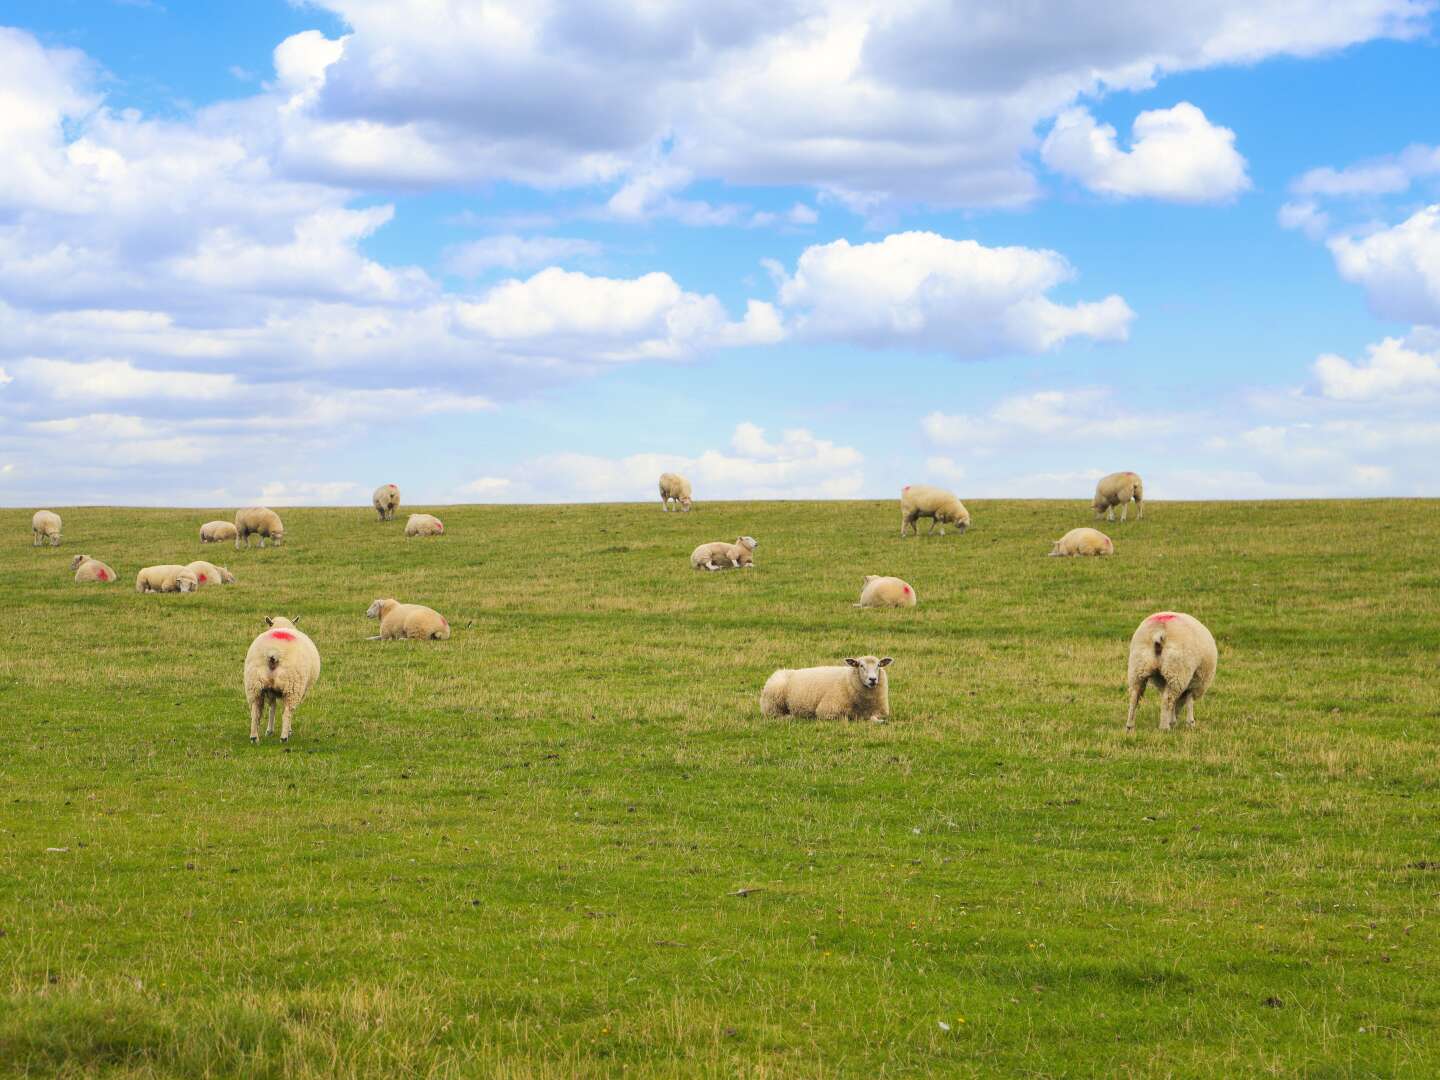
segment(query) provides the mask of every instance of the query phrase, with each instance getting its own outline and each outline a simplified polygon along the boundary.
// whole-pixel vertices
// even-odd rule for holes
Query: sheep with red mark
[[[410,515],[404,530],[406,538],[444,535],[444,524],[436,517],[430,514],[416,513]]]
[[[659,478],[659,491],[662,502],[662,510],[669,512],[671,501],[675,502],[678,511],[689,512],[692,507],[692,488],[689,480],[677,473],[665,472]]]
[[[284,703],[280,738],[282,743],[290,739],[294,712],[320,677],[321,662],[318,650],[311,639],[297,628],[297,618],[269,617],[265,619],[267,630],[253,640],[245,658],[243,682],[251,717],[250,738],[252,744],[258,743],[260,718],[268,706],[267,737],[274,732],[276,707]]]
[[[235,539],[237,535],[237,529],[234,523],[227,521],[218,520],[204,523],[200,529],[200,539],[202,543],[216,543]]]
[[[250,507],[238,511],[234,523],[236,531],[235,543],[236,549],[249,548],[249,537],[257,534],[260,538],[260,547],[265,548],[267,537],[277,546],[283,545],[285,531],[281,519],[274,511],[264,507]]]
[[[1137,510],[1137,520],[1143,519],[1143,483],[1139,475],[1133,472],[1126,471],[1109,474],[1098,481],[1091,506],[1097,518],[1104,513],[1107,521],[1114,521],[1114,507],[1122,506],[1120,521],[1125,522],[1130,504],[1133,500]]]
[[[823,719],[871,719],[880,724],[889,719],[888,679],[884,668],[893,663],[890,657],[863,656],[845,658],[845,665],[776,670],[766,682],[760,697],[761,714],[771,718],[785,715]]]
[[[380,620],[380,634],[373,636],[368,640],[448,640],[451,632],[448,621],[436,611],[423,605],[400,602],[394,598],[375,599],[367,610],[366,617]]]
[[[1071,530],[1054,543],[1048,556],[1059,557],[1084,556],[1110,556],[1114,554],[1114,545],[1109,537],[1095,529],[1082,527]]]
[[[377,487],[372,496],[372,503],[381,521],[392,520],[400,505],[400,492],[398,486],[392,483],[388,483]]]
[[[176,564],[163,564],[142,569],[137,575],[136,588],[137,593],[187,593],[194,592],[199,588],[196,574],[184,566]]]
[[[1146,617],[1135,631],[1130,642],[1127,679],[1129,699],[1126,730],[1133,731],[1135,714],[1148,683],[1162,692],[1160,728],[1168,731],[1174,726],[1179,708],[1185,706],[1187,725],[1195,726],[1194,703],[1206,693],[1216,673],[1218,658],[1216,644],[1211,632],[1198,620],[1185,613],[1166,611]]]
[[[216,586],[224,584],[234,584],[236,580],[235,576],[226,568],[217,566],[204,560],[197,560],[187,564],[186,568],[195,574],[198,586]]]
[[[46,510],[41,510],[34,513],[32,517],[32,546],[42,546],[47,542],[52,546],[59,546],[62,540],[62,522],[59,514]]]
[[[931,518],[931,525],[927,535],[933,534],[938,526],[940,534],[945,535],[945,524],[954,524],[958,533],[962,534],[968,529],[971,519],[969,512],[953,493],[930,485],[907,485],[902,489],[901,500],[902,522],[900,534],[903,539],[907,534],[907,527],[918,536],[918,519],[926,517]]]
[[[72,560],[71,567],[76,582],[97,582],[106,583],[113,582],[116,578],[115,572],[107,564],[95,559],[91,555],[76,555]]]
[[[753,568],[753,553],[759,542],[755,538],[748,536],[740,536],[734,544],[723,542],[711,542],[700,545],[692,553],[690,560],[692,568],[698,570],[717,571],[729,568]]]
[[[917,605],[918,598],[912,586],[899,577],[865,575],[859,600],[854,607],[913,607]]]

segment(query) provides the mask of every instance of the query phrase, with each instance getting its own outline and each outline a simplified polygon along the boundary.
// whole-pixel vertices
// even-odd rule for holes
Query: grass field
[[[708,503],[674,516],[653,505],[443,508],[446,537],[410,543],[366,508],[285,510],[287,545],[262,551],[199,545],[197,526],[222,511],[64,509],[65,545],[31,549],[28,511],[0,510],[0,599],[9,628],[0,655],[0,1073],[45,1076],[1415,1076],[1440,1076],[1440,511],[1436,501],[1150,504],[1144,522],[1111,526],[1116,559],[1046,559],[1051,540],[1091,515],[1077,502],[974,502],[968,535],[899,540],[896,503]],[[1193,730],[1157,731],[1158,695],[1148,693],[1136,734],[1123,734],[1126,643],[1142,617],[1166,607],[1196,614],[1219,640],[1219,673]],[[325,663],[288,744],[249,745],[241,661],[265,614],[300,614]],[[762,720],[756,696],[771,669],[890,654],[892,724]],[[374,643],[365,605],[388,594],[437,607],[456,629],[448,643]],[[228,564],[239,584],[192,595],[136,595],[139,566],[196,558]],[[690,549],[747,531],[760,539],[754,572],[692,573]],[[902,612],[852,609],[864,573],[895,573],[915,584],[922,606]],[[74,585],[67,564],[82,551],[116,567],[119,586]]]

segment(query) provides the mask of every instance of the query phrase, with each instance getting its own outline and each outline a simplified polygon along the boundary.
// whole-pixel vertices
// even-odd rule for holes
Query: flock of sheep
[[[1206,627],[1189,615],[1166,611],[1147,616],[1131,637],[1127,677],[1129,704],[1125,729],[1133,730],[1135,713],[1147,685],[1154,685],[1162,694],[1160,727],[1170,730],[1183,706],[1188,724],[1194,725],[1194,702],[1207,691],[1217,668],[1216,642]],[[764,716],[868,719],[882,723],[889,718],[887,673],[891,657],[846,657],[844,665],[776,670],[766,682],[759,698]],[[245,657],[243,682],[250,713],[250,741],[259,742],[261,716],[269,710],[265,735],[273,735],[277,710],[283,705],[280,739],[289,741],[294,713],[320,675],[321,660],[314,642],[297,627],[298,618],[266,617],[266,630],[253,640]],[[448,621],[432,608],[381,597],[370,605],[365,617],[379,620],[380,633],[370,640],[446,640],[451,636]],[[901,492],[901,537],[918,533],[918,519],[931,519],[930,533],[952,524],[962,535],[970,525],[970,513],[953,493],[927,485],[908,485]],[[231,584],[237,579],[228,569],[199,559],[187,565],[168,564],[143,568],[136,577],[136,592],[189,593],[203,586]],[[200,527],[203,544],[233,540],[237,549],[248,548],[251,535],[282,546],[285,528],[278,514],[265,507],[240,509],[233,521],[209,521]],[[1132,501],[1143,518],[1143,485],[1137,473],[1121,472],[1104,477],[1097,485],[1092,509],[1112,522],[1117,505],[1124,523]],[[714,571],[754,567],[755,538],[741,535],[734,543],[719,541],[699,545],[690,556],[692,569]],[[919,601],[913,586],[899,578],[866,575],[857,607],[914,607]],[[1094,528],[1075,528],[1053,543],[1052,556],[1113,556],[1113,541]],[[658,481],[663,511],[689,512],[694,504],[689,480],[667,472]],[[70,566],[76,582],[113,582],[117,575],[108,565],[87,555],[76,555]],[[43,509],[32,516],[33,546],[61,544],[61,518]],[[389,483],[376,489],[371,500],[381,522],[393,520],[400,504],[399,487]],[[443,522],[429,514],[411,514],[405,528],[406,538],[444,535]]]

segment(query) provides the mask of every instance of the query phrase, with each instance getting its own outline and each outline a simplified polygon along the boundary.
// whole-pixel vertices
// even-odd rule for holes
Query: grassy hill
[[[199,524],[232,511],[63,508],[65,545],[31,549],[28,511],[0,510],[0,602],[9,631],[0,658],[0,1073],[128,1076],[966,1076],[1435,1076],[1440,1069],[1440,505],[1436,501],[1150,504],[1144,522],[1110,526],[1116,559],[1046,559],[1051,540],[1091,516],[1076,502],[973,502],[970,533],[899,540],[897,503],[704,503],[682,516],[647,505],[440,508],[447,535],[411,543],[367,508],[285,510],[287,545],[261,551],[198,543]],[[1148,694],[1136,734],[1123,734],[1126,643],[1143,616],[1166,607],[1194,613],[1216,633],[1221,665],[1194,730],[1157,731],[1158,696]],[[774,667],[830,663],[863,651],[891,656],[891,725],[762,720],[757,692]],[[325,664],[288,744],[249,745],[241,661],[265,614],[300,615]],[[374,643],[366,604],[389,595],[439,608],[456,629],[448,643]],[[229,565],[239,584],[185,596],[135,594],[139,566],[197,558]],[[686,560],[698,542],[758,536],[754,572],[696,574]],[[917,587],[917,610],[854,610],[863,573],[898,573]],[[116,567],[119,585],[75,585],[67,564],[82,551]]]

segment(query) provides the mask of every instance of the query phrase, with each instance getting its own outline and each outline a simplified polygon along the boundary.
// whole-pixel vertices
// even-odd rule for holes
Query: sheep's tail
[[[265,656],[268,668],[272,672],[278,668],[281,662],[281,655],[279,649],[273,648],[266,651]]]
[[[1152,644],[1156,658],[1161,656],[1166,638],[1166,632],[1163,626],[1155,631],[1152,637]]]

